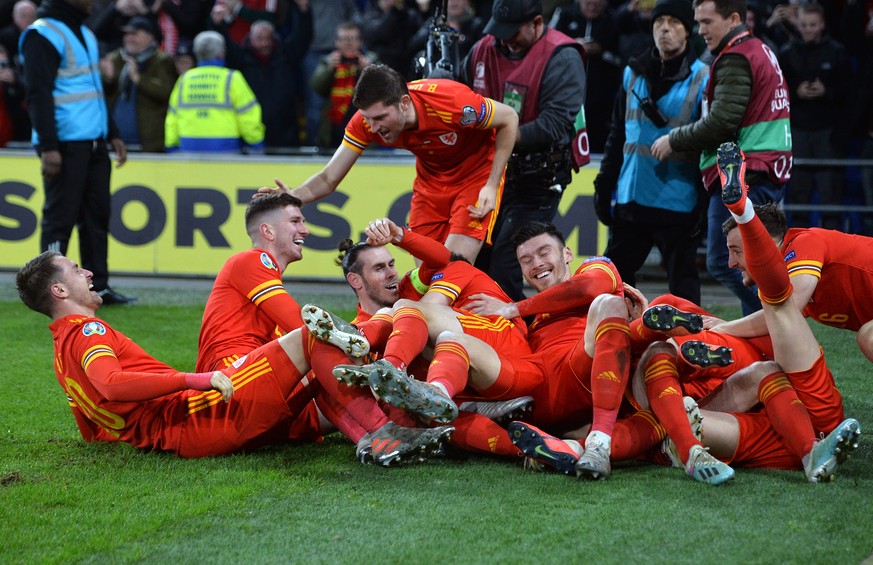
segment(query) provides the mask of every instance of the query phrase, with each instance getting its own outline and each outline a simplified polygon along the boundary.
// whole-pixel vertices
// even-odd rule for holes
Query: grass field
[[[696,483],[677,470],[637,464],[618,465],[607,482],[582,482],[563,476],[524,472],[519,465],[481,458],[443,460],[412,467],[387,469],[357,464],[351,444],[334,434],[318,445],[279,446],[243,456],[183,461],[165,454],[143,453],[122,444],[84,444],[51,367],[52,348],[47,319],[26,310],[8,287],[0,290],[0,335],[5,352],[0,403],[0,563],[88,562],[93,563],[167,562],[184,563],[385,563],[861,563],[873,552],[873,443],[865,438],[834,484],[807,484],[801,472],[739,470],[735,481],[718,489]],[[171,293],[133,289],[142,299],[137,307],[104,309],[101,315],[160,359],[182,370],[193,369],[203,297],[183,290]],[[854,334],[815,326],[844,397],[847,415],[857,418],[865,430],[873,430],[873,370],[856,348]],[[330,298],[326,305],[351,313],[351,301]]]

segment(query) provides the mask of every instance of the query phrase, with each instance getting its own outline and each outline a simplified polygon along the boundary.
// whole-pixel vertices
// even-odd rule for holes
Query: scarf
[[[351,105],[352,97],[359,70],[357,65],[346,63],[340,63],[336,68],[334,72],[334,79],[331,87],[330,98],[331,104],[326,115],[332,124],[343,125]]]
[[[129,75],[130,73],[129,66],[126,62],[121,70],[119,81],[120,96],[124,101],[130,98],[134,85]],[[137,55],[130,55],[124,48],[120,48],[120,53],[123,61],[125,56],[131,56],[135,59],[139,71],[142,72],[146,61],[156,52],[157,48],[154,43]]]

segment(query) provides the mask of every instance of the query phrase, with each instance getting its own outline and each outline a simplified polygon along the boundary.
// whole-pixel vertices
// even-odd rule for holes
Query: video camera
[[[459,31],[448,25],[447,18],[447,0],[443,0],[442,7],[437,7],[424,52],[416,60],[416,73],[424,78],[443,78],[454,79],[458,76],[460,67],[459,44]]]

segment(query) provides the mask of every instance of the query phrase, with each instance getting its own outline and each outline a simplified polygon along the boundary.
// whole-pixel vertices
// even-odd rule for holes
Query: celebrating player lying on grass
[[[60,254],[48,250],[26,264],[17,274],[16,283],[22,301],[30,308],[51,317],[55,349],[55,369],[60,384],[67,396],[81,434],[86,441],[122,441],[140,448],[169,451],[183,457],[221,455],[254,449],[266,444],[287,441],[291,424],[311,397],[298,394],[303,376],[312,368],[325,375],[323,412],[356,444],[359,459],[387,465],[401,461],[417,461],[439,449],[454,429],[449,426],[427,429],[400,428],[388,420],[372,397],[344,395],[329,372],[332,366],[346,358],[338,349],[317,342],[300,328],[253,351],[225,370],[199,373],[181,373],[148,355],[143,349],[95,315],[103,300],[92,290],[91,273]],[[391,445],[387,453],[379,447]]]

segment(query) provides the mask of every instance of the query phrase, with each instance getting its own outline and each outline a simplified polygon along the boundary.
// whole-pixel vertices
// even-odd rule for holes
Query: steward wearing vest
[[[41,250],[54,250],[66,255],[73,227],[78,226],[81,266],[93,273],[94,288],[107,304],[127,303],[136,300],[109,289],[107,260],[110,211],[110,186],[111,164],[107,146],[110,141],[118,157],[117,167],[126,162],[126,148],[108,112],[99,69],[99,55],[96,37],[83,23],[91,11],[91,0],[45,0],[38,11],[38,19],[22,33],[19,42],[27,89],[28,108],[33,126],[32,142],[40,157],[45,193],[40,240]]]
[[[720,198],[720,185],[715,165],[715,151],[722,142],[735,141],[746,154],[748,194],[754,204],[783,200],[784,186],[790,177],[792,162],[788,89],[776,57],[766,45],[752,35],[745,23],[746,4],[744,0],[694,0],[695,19],[699,25],[699,31],[713,55],[703,117],[694,123],[676,128],[656,140],[652,147],[652,155],[663,162],[673,151],[702,151],[700,163],[704,184],[710,193],[707,241],[707,268],[710,274],[740,298],[744,315],[761,308],[756,288],[745,287],[739,272],[729,268],[726,241],[720,225],[730,216]]]
[[[168,112],[165,123],[165,145],[168,151],[179,151],[225,153],[262,153],[264,149],[265,128],[262,122],[261,107],[241,72],[224,67],[225,40],[218,32],[208,31],[199,33],[195,38],[193,50],[199,65],[179,77],[170,96]]]
[[[624,282],[635,286],[635,275],[643,265],[653,246],[657,247],[664,261],[670,293],[700,304],[700,282],[696,263],[705,199],[697,163],[698,153],[674,153],[662,163],[652,156],[651,145],[659,137],[676,127],[694,122],[700,118],[703,96],[709,74],[708,67],[697,58],[689,41],[694,24],[691,4],[686,0],[660,0],[652,11],[652,29],[655,46],[629,61],[615,105],[612,122],[600,171],[595,181],[595,210],[601,222],[611,227],[608,245],[604,254],[614,262]],[[615,192],[615,209],[610,208]]]

